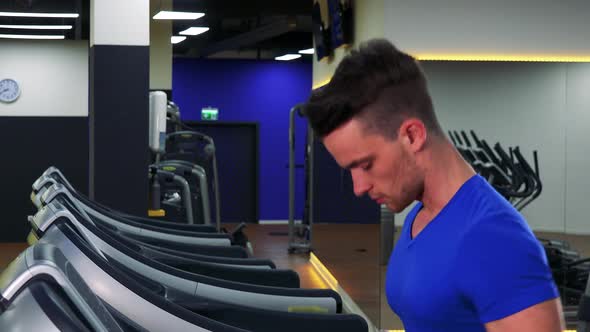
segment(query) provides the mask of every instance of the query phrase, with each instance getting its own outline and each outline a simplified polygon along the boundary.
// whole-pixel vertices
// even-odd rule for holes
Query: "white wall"
[[[88,116],[88,41],[6,41],[2,40],[0,44],[0,78],[13,78],[21,85],[21,96],[16,102],[9,104],[0,103],[0,116]]]
[[[590,16],[590,0],[567,0],[563,1],[547,0],[443,0],[385,0],[385,37],[397,43],[407,51],[415,55],[428,54],[494,54],[535,55],[539,54],[552,55],[590,55],[590,30],[587,23]]]
[[[567,134],[566,139],[566,172],[565,193],[566,216],[565,223],[568,232],[590,234],[590,159],[587,153],[590,146],[590,64],[569,64],[567,68],[566,75],[567,97],[567,113],[565,117],[565,122]]]
[[[91,0],[90,5],[90,45],[120,45],[149,46],[150,42],[150,1],[146,0]]]

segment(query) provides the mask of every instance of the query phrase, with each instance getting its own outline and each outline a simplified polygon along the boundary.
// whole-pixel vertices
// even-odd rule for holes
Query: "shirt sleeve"
[[[549,268],[544,250],[520,215],[498,214],[483,219],[476,223],[466,233],[461,244],[455,267],[459,273],[456,279],[459,290],[466,300],[473,306],[483,324],[504,318],[534,305],[559,296]]]

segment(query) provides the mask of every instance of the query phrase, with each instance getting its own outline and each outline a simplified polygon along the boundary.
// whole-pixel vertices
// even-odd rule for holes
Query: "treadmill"
[[[115,211],[93,201],[77,191],[57,168],[52,166],[47,169],[32,185],[31,201],[38,207],[41,205],[40,196],[45,189],[56,182],[62,184],[77,198],[91,209],[99,211],[103,214],[122,222],[126,222],[139,227],[156,227],[158,231],[174,230],[191,232],[190,236],[195,237],[200,237],[207,236],[200,233],[213,233],[217,232],[216,227],[211,225],[189,225],[135,216]],[[233,257],[247,257],[247,253],[252,253],[251,246],[243,232],[245,225],[241,224],[225,236],[229,236],[234,243],[249,249],[239,255]],[[218,223],[217,227],[221,227]]]
[[[0,277],[0,331],[44,331],[48,332],[73,331],[128,331],[131,329],[122,329],[116,320],[83,280],[79,272],[71,266],[60,250],[51,244],[44,243],[29,247],[23,252],[5,269]]]
[[[205,171],[201,166],[184,161],[170,160],[168,161],[161,161],[153,165],[157,169],[170,172],[179,177],[185,179],[188,189],[185,189],[184,183],[182,186],[174,185],[170,186],[166,185],[160,189],[165,193],[170,191],[175,192],[181,190],[184,202],[181,209],[185,211],[185,219],[190,224],[200,224],[211,225],[210,207],[207,177]],[[173,211],[180,208],[163,200],[162,204],[171,206]],[[192,205],[193,202],[199,202],[202,204]],[[220,225],[217,225],[217,229],[220,229]],[[167,211],[171,210],[168,207]]]
[[[33,183],[32,187],[31,200],[36,207],[40,207],[40,195],[43,190],[56,182],[63,185],[73,194],[93,207],[102,209],[123,217],[128,220],[138,221],[144,224],[161,227],[169,229],[184,230],[202,233],[209,232],[218,232],[213,225],[194,225],[182,224],[164,220],[130,215],[122,212],[116,211],[98,203],[92,201],[84,195],[78,192],[71,184],[59,169],[51,165],[47,170],[45,170],[39,178]]]
[[[275,291],[278,298],[283,301],[291,301],[291,310],[280,311],[252,306],[248,307],[238,302],[248,302],[248,293],[262,300],[269,292],[261,297],[249,292],[255,288],[240,284],[242,291],[233,293],[231,298],[225,298],[223,289],[219,288],[216,296],[208,297],[206,293],[216,290],[204,284],[193,287],[189,292],[180,285],[173,287],[156,281],[152,274],[148,275],[137,269],[138,265],[132,264],[132,260],[126,260],[115,256],[129,254],[112,250],[99,254],[88,244],[88,238],[96,235],[87,228],[82,232],[72,227],[71,217],[56,204],[53,208],[62,211],[45,233],[39,243],[50,243],[61,249],[73,267],[84,272],[81,276],[103,302],[138,328],[153,331],[190,329],[200,331],[275,331],[279,329],[285,331],[322,331],[335,329],[345,331],[368,331],[367,322],[359,316],[353,315],[302,313],[295,312],[303,310],[321,312],[319,308],[310,303],[300,302],[287,291],[282,297],[277,294],[284,290],[269,288]],[[179,273],[171,273],[164,282],[169,283],[178,277]],[[34,218],[38,223],[44,214],[40,211]],[[95,242],[95,246],[103,246],[103,244]],[[99,240],[92,237],[92,241]],[[240,299],[245,301],[234,301]]]
[[[261,286],[224,280],[191,273],[173,268],[169,266],[147,258],[129,248],[90,223],[87,219],[78,214],[67,200],[58,200],[41,209],[35,216],[30,219],[35,231],[42,240],[58,221],[73,226],[82,235],[98,254],[108,257],[115,263],[125,267],[146,278],[170,288],[188,296],[198,296],[211,299],[222,299],[230,303],[239,304],[256,308],[280,311],[298,310],[302,308],[311,307],[327,313],[340,313],[342,309],[342,301],[339,295],[331,290],[309,290],[289,288]],[[65,249],[66,257],[69,252]]]
[[[52,201],[57,197],[67,197],[72,204],[87,218],[106,227],[110,228],[122,235],[136,241],[150,246],[154,248],[163,248],[225,257],[244,258],[249,257],[248,253],[244,247],[231,244],[228,234],[210,233],[202,233],[179,230],[174,229],[170,230],[162,227],[147,225],[141,223],[126,219],[120,216],[111,214],[107,215],[108,211],[95,209],[79,200],[80,196],[76,197],[62,185],[55,184],[50,187],[42,190],[39,200],[42,206]]]
[[[53,201],[38,211],[36,217],[31,218],[32,236],[36,241],[44,234],[58,216],[69,215],[70,211],[76,215],[77,219],[72,221],[75,225],[79,222],[94,230],[100,238],[98,242],[107,239],[113,243],[144,257],[178,269],[202,275],[231,281],[269,286],[292,288],[299,288],[300,282],[298,274],[294,271],[273,269],[261,264],[256,265],[237,262],[218,260],[201,260],[165,253],[160,253],[155,250],[148,250],[119,234],[115,230],[100,226],[79,212],[68,197],[64,196]],[[103,251],[99,245],[96,251]],[[84,233],[89,232],[85,229]]]

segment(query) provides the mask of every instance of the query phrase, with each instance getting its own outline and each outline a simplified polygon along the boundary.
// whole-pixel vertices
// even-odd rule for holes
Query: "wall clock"
[[[0,82],[0,102],[9,103],[16,101],[20,95],[20,87],[18,83],[13,79],[2,79]]]

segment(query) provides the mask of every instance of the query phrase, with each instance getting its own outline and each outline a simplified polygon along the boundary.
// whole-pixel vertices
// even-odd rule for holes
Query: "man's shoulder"
[[[491,241],[495,243],[526,238],[531,241],[535,239],[531,230],[522,214],[516,210],[508,200],[502,196],[492,187],[488,183],[483,180],[467,195],[462,203],[463,217],[464,218],[461,237],[466,240],[465,243],[470,243],[475,246]]]
[[[538,242],[525,219],[519,212],[512,208],[505,208],[500,205],[496,210],[490,209],[486,209],[477,213],[469,222],[464,231],[462,249],[474,248],[475,249],[496,248],[500,246],[511,248],[522,246],[538,246]]]
[[[462,207],[468,215],[469,220],[472,227],[476,227],[481,223],[499,223],[511,221],[520,223],[525,222],[522,216],[512,205],[507,199],[502,196],[490,185],[482,179],[473,189],[469,195],[467,195],[462,203]]]

